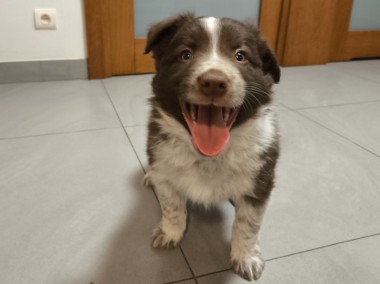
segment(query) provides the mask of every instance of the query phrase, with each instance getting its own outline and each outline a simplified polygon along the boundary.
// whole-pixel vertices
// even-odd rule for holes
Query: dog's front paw
[[[143,185],[146,187],[153,187],[152,179],[151,178],[149,174],[149,172],[147,172],[144,177],[143,181]]]
[[[265,262],[260,255],[253,255],[246,259],[242,260],[232,260],[232,265],[234,272],[241,276],[243,278],[249,281],[256,280],[258,280],[261,276],[265,266]]]
[[[177,246],[181,240],[183,236],[183,232],[179,230],[172,230],[168,232],[165,232],[161,227],[157,227],[159,228],[154,229],[152,239],[152,246],[155,248],[173,248]]]

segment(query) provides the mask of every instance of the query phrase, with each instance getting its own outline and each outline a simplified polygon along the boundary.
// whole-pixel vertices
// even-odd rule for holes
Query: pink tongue
[[[229,139],[229,129],[227,128],[223,119],[223,115],[222,108],[211,106],[198,106],[198,117],[196,122],[191,126],[193,141],[196,146],[201,153],[206,156],[216,156],[223,150]]]

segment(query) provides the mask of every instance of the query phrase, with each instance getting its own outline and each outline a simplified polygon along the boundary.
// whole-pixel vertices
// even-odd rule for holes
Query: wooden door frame
[[[283,66],[322,64],[333,61],[345,61],[355,58],[380,57],[380,31],[349,31],[349,25],[353,0],[261,0],[259,23],[260,30],[270,46],[277,56],[279,63]],[[143,55],[146,42],[146,38],[134,38],[134,17],[133,0],[85,0],[85,10],[89,79],[109,77],[113,75],[123,74],[154,73],[154,66],[151,54]]]
[[[276,52],[279,61],[282,66],[292,66],[322,64],[334,61],[345,61],[357,58],[363,58],[380,57],[380,30],[354,31],[349,30],[353,0],[283,0],[281,12],[281,21],[277,39]]]
[[[116,74],[130,74],[134,72],[135,68],[134,52],[135,50],[133,9],[133,0],[85,0],[85,18],[88,60],[88,69],[89,79],[97,79],[109,77]]]
[[[154,70],[154,65],[150,54],[144,56],[144,50],[146,42],[146,38],[134,38],[134,29],[133,0],[85,0],[85,16],[88,57],[88,73],[90,79],[96,79],[109,77],[113,75],[124,74],[152,73]],[[269,45],[275,50],[277,43],[278,31],[283,0],[261,0],[259,25]]]

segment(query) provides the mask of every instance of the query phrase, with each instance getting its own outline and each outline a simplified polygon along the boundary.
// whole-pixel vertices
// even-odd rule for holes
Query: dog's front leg
[[[231,249],[231,260],[234,271],[245,279],[250,281],[259,279],[264,269],[265,263],[262,257],[258,241],[258,235],[261,224],[262,218],[266,205],[261,203],[257,203],[250,197],[245,197],[234,201],[236,214],[233,226]]]
[[[167,247],[165,248],[175,247],[181,240],[183,236],[184,232],[186,228],[186,200],[171,188],[171,185],[167,183],[161,184],[154,184],[155,191],[159,200],[162,212],[162,217],[160,222],[157,228],[153,232],[152,246],[156,248],[161,247]]]

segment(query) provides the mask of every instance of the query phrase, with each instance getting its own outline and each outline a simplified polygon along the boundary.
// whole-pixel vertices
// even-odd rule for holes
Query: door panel
[[[281,26],[278,37],[277,52],[281,65],[286,66],[311,65],[314,64],[325,64],[332,61],[344,61],[356,58],[376,57],[380,57],[380,30],[356,31],[350,31],[351,12],[353,3],[353,0],[284,0],[283,4],[281,20]],[[373,2],[376,0],[364,0],[362,1],[355,1],[355,5],[361,5],[365,2]],[[367,9],[366,15],[370,16],[374,12],[371,12]]]
[[[148,0],[135,0],[134,16],[135,44],[135,73],[147,73],[154,72],[154,64],[150,54],[148,55],[143,55],[146,41],[145,37],[149,28],[152,24],[181,12],[188,11],[192,11],[198,16],[202,16],[204,15],[218,17],[231,17],[239,20],[248,19],[252,19],[253,22],[258,22],[260,7],[260,0],[237,0],[233,2],[229,0],[198,0],[194,1],[182,0],[168,0],[164,1]]]
[[[167,0],[163,1],[149,0],[137,0],[134,4],[134,0],[84,0],[85,4],[87,44],[88,48],[88,65],[90,78],[104,78],[114,75],[144,73],[154,72],[154,66],[151,54],[143,55],[146,41],[145,36],[148,27],[155,22],[182,11],[193,11],[198,15],[208,15],[218,17],[225,16],[240,19],[249,18],[257,22],[261,12],[265,7],[266,13],[280,5],[281,0],[239,0],[234,2],[227,0],[199,0],[195,1],[179,0]],[[266,17],[264,22],[268,25],[273,13]],[[260,7],[260,2],[268,3]]]
[[[230,17],[240,20],[250,18],[254,19],[257,21],[259,17],[260,0],[237,0],[233,1],[227,0],[197,0],[193,1],[183,0],[167,0],[163,1],[151,0],[135,0],[134,5],[134,15],[135,37],[145,37],[148,29],[150,25],[166,18],[185,11],[192,11],[198,16]]]
[[[133,0],[112,0],[112,5],[109,6],[110,12],[109,27],[111,48],[112,52],[111,51],[112,75],[130,74],[135,72],[135,61],[134,57],[135,41],[133,35],[134,31],[131,19],[133,20],[133,8],[132,10]],[[110,2],[110,0],[106,0],[106,2]]]
[[[188,10],[196,11],[198,15],[228,16],[240,19],[248,17],[258,18],[262,33],[276,54],[281,65],[286,66],[321,64],[333,61],[349,60],[353,58],[380,57],[380,30],[359,31],[350,29],[351,13],[353,5],[353,0],[243,0],[236,1],[220,0],[195,1],[181,0],[138,0],[135,4],[133,0],[85,0],[89,78],[102,78],[120,74],[130,74],[154,72],[153,61],[150,54],[144,56],[144,49],[146,41],[144,36],[149,25],[179,11]],[[378,5],[377,0],[354,1],[357,6],[367,2],[377,2],[371,4]],[[378,15],[371,10],[369,14]]]

